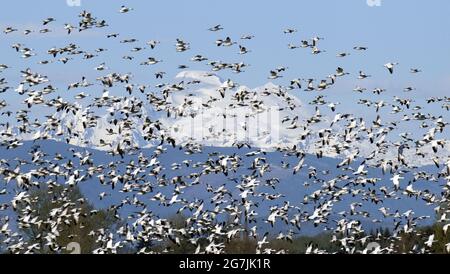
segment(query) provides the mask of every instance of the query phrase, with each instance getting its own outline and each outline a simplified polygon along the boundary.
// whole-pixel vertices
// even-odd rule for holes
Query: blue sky
[[[450,83],[450,38],[448,34],[450,2],[442,0],[429,1],[381,0],[381,6],[371,7],[363,0],[331,1],[320,0],[308,1],[139,1],[81,0],[81,7],[71,7],[63,0],[25,1],[19,0],[3,2],[0,12],[0,25],[3,30],[8,25],[22,30],[27,27],[39,29],[44,18],[53,17],[57,20],[49,25],[54,33],[43,35],[31,35],[27,37],[17,34],[2,35],[0,62],[14,67],[2,73],[13,84],[19,81],[17,70],[29,67],[50,77],[55,85],[65,87],[85,75],[94,83],[94,78],[106,73],[96,72],[93,68],[103,62],[113,71],[124,73],[133,72],[136,82],[156,84],[153,73],[157,71],[167,71],[165,81],[171,81],[178,71],[177,64],[188,64],[191,69],[208,70],[210,66],[189,61],[192,56],[200,53],[212,60],[221,60],[227,62],[244,62],[250,64],[245,73],[237,74],[226,71],[219,74],[224,79],[231,78],[238,83],[253,87],[266,84],[269,70],[281,65],[289,67],[283,78],[275,80],[276,84],[286,85],[289,80],[297,77],[322,79],[333,72],[339,65],[352,74],[341,79],[335,87],[325,93],[330,101],[339,101],[345,106],[351,107],[354,103],[355,94],[352,90],[357,84],[367,87],[369,92],[359,97],[389,101],[394,96],[408,97],[420,100],[430,96],[447,96]],[[77,43],[83,50],[92,51],[100,46],[110,50],[96,58],[86,61],[78,58],[65,66],[58,62],[50,65],[38,65],[37,61],[53,59],[44,52],[52,46],[61,47],[71,42]],[[109,24],[108,28],[68,36],[61,30],[64,23],[76,24],[78,13],[85,9],[100,19],[105,19]],[[297,43],[317,35],[325,38],[318,47],[328,52],[313,56],[308,49],[288,50],[287,43]],[[246,46],[252,52],[239,56],[237,47],[215,47],[214,40],[228,36]],[[9,46],[17,41],[36,50],[39,55],[23,61]],[[133,54],[130,50],[133,46],[143,46],[151,38],[162,42],[156,49]],[[181,38],[191,43],[191,49],[182,53],[175,53],[175,38]],[[145,60],[149,55],[163,60],[162,64],[136,68],[136,63]],[[389,75],[382,65],[391,61],[400,63],[394,76]],[[388,90],[384,95],[374,98],[369,90],[376,87],[382,87]],[[118,40],[135,37],[140,41],[132,45],[122,45]],[[363,81],[356,79],[359,69],[374,77]],[[132,12],[125,14],[118,14],[121,4],[134,8]],[[225,29],[219,32],[210,32],[206,29],[220,23]],[[370,47],[366,53],[356,52],[351,48],[358,45]],[[306,102],[317,94],[299,93],[299,97]],[[121,59],[123,55],[136,55],[136,62],[128,62]],[[104,35],[115,32],[122,34],[118,39],[106,39]],[[244,34],[256,35],[253,40],[239,41],[239,37]],[[413,67],[421,68],[424,72],[413,76],[408,70]],[[412,93],[406,94],[401,90],[407,86],[413,86],[418,89]],[[299,29],[296,33],[288,35],[282,32],[287,27]],[[341,59],[334,56],[339,52],[351,52],[350,56]]]

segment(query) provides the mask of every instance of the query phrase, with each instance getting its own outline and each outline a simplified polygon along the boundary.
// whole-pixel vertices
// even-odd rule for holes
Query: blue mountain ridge
[[[252,207],[258,214],[257,224],[258,230],[269,231],[274,234],[294,227],[286,224],[278,219],[274,227],[263,221],[268,217],[270,206],[281,205],[287,200],[292,205],[312,213],[314,209],[314,202],[307,205],[301,204],[305,195],[309,195],[321,188],[322,183],[313,183],[313,179],[308,178],[308,167],[315,167],[317,171],[317,177],[326,180],[330,180],[341,174],[346,174],[352,177],[352,171],[343,171],[335,166],[342,160],[328,157],[317,159],[315,155],[307,155],[305,161],[306,166],[294,175],[291,168],[297,164],[298,160],[295,156],[286,157],[282,152],[267,152],[257,157],[264,157],[271,166],[271,170],[259,178],[260,186],[256,188],[257,193],[264,192],[272,194],[283,194],[281,198],[271,201],[265,200],[261,197],[251,197],[253,201],[258,203],[258,207]],[[192,160],[192,163],[203,162],[208,159],[208,153],[217,152],[221,155],[240,155],[242,162],[236,173],[229,173],[228,178],[223,174],[210,174],[201,176],[199,184],[183,189],[183,193],[178,196],[192,202],[194,198],[205,201],[205,210],[215,208],[209,201],[213,194],[206,191],[206,184],[210,185],[215,189],[224,184],[231,192],[234,199],[239,199],[240,190],[236,186],[241,175],[253,173],[248,169],[255,157],[246,157],[245,154],[256,149],[228,147],[203,147],[202,152],[188,155],[181,149],[165,146],[166,151],[158,157],[159,164],[165,168],[161,171],[160,176],[164,174],[168,180],[176,176],[186,176],[194,172],[200,172],[202,168],[187,167],[182,164],[182,168],[177,170],[171,170],[171,163],[181,163],[186,159]],[[353,196],[347,193],[339,202],[334,203],[333,210],[327,225],[333,227],[336,221],[343,218],[336,213],[344,210],[348,211],[351,203],[358,202],[363,204],[357,211],[366,211],[370,213],[370,217],[366,218],[360,216],[353,218],[360,220],[366,230],[382,227],[392,228],[393,223],[391,217],[384,219],[378,208],[383,207],[390,208],[390,212],[397,210],[401,213],[411,209],[418,216],[427,215],[432,217],[420,222],[421,226],[434,223],[435,218],[433,209],[435,205],[427,205],[424,200],[402,196],[399,200],[389,199],[384,199],[382,204],[377,204],[361,199],[361,195]],[[41,140],[37,141],[24,141],[22,146],[14,149],[8,149],[0,147],[1,158],[7,160],[12,170],[17,164],[16,159],[31,161],[32,156],[28,153],[35,145],[48,155],[43,159],[52,159],[56,153],[62,154],[66,159],[59,161],[60,165],[71,158],[75,169],[83,170],[78,160],[72,156],[70,149],[83,153],[88,152],[92,154],[91,158],[94,164],[107,166],[109,162],[121,160],[125,162],[115,170],[119,174],[125,172],[127,163],[133,160],[137,163],[137,155],[124,155],[123,159],[119,156],[113,156],[104,151],[81,147],[72,146],[65,143],[51,140]],[[80,189],[89,201],[97,208],[106,208],[114,204],[118,204],[123,200],[136,194],[120,192],[121,183],[113,191],[110,185],[101,185],[95,176],[79,183]],[[161,187],[157,186],[155,178],[147,175],[148,180],[155,182],[153,192],[137,197],[147,205],[147,209],[160,217],[167,218],[175,214],[181,206],[177,204],[167,207],[149,199],[159,191],[170,199],[175,186],[171,184]],[[364,189],[378,189],[382,186],[392,189],[391,174],[383,175],[380,169],[368,168],[367,178],[382,178],[373,186],[357,186]],[[414,188],[418,190],[428,189],[431,193],[439,194],[444,183],[442,179],[440,182],[423,181],[414,182]],[[0,203],[9,203],[19,190],[13,180],[7,184],[7,195],[0,195]],[[303,223],[299,233],[305,235],[312,235],[324,231],[325,225],[314,227],[312,223]],[[134,212],[138,211],[137,207],[125,206],[119,211],[123,219]],[[278,178],[280,182],[275,189],[264,185],[264,181],[271,178]],[[406,173],[400,184],[403,189],[412,178],[412,173]],[[140,150],[149,159],[154,153],[154,148],[145,148]],[[40,166],[29,164],[21,167],[21,172],[26,172]],[[427,172],[436,172],[436,166],[425,166],[418,169]],[[98,196],[102,192],[106,192],[112,195],[100,200]],[[281,161],[291,164],[289,168],[281,168]],[[356,169],[362,160],[357,160],[351,166]],[[346,182],[338,182],[337,186],[343,187]],[[375,218],[382,221],[381,223],[372,223]],[[304,186],[304,182],[310,182],[309,188]],[[329,174],[321,174],[325,170],[330,170]],[[33,180],[46,181],[49,178]],[[186,183],[194,180],[186,178]],[[297,213],[295,209],[291,209],[293,214]],[[10,209],[8,214],[15,215]],[[1,180],[5,183],[4,177],[0,176]],[[228,179],[236,177],[236,181]],[[187,210],[184,215],[189,216]]]

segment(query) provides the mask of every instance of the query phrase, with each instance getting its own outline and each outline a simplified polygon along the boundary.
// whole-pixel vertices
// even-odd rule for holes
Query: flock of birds
[[[281,98],[286,105],[278,106],[295,112],[300,108],[292,98],[306,93],[317,94],[311,104],[316,110],[311,117],[283,117],[282,126],[288,130],[303,129],[299,141],[314,135],[317,159],[323,157],[325,150],[334,152],[341,161],[329,170],[307,164],[305,152],[300,145],[280,145],[274,149],[285,159],[280,163],[271,163],[265,152],[247,142],[235,142],[236,149],[247,149],[245,154],[209,153],[205,161],[193,162],[189,156],[202,151],[202,145],[194,142],[178,143],[157,116],[182,117],[195,114],[189,110],[196,92],[187,94],[181,104],[175,104],[167,99],[201,83],[197,80],[151,85],[134,82],[132,73],[109,72],[106,59],[92,69],[105,75],[94,79],[85,76],[61,89],[47,77],[33,68],[18,68],[13,64],[0,64],[0,143],[3,150],[16,151],[24,144],[23,135],[31,136],[34,141],[57,138],[68,143],[84,136],[64,122],[60,113],[78,114],[83,130],[96,127],[99,117],[94,109],[105,109],[108,114],[107,135],[120,137],[112,140],[100,139],[100,145],[113,160],[106,164],[97,163],[90,152],[81,147],[50,155],[38,145],[32,146],[26,158],[0,159],[1,197],[12,195],[11,200],[1,204],[0,236],[9,253],[36,253],[45,248],[54,252],[63,252],[66,247],[58,245],[57,238],[67,225],[82,225],[87,215],[81,213],[80,201],[74,203],[66,191],[57,199],[63,205],[53,208],[45,220],[39,217],[32,194],[37,187],[46,187],[50,196],[56,186],[61,185],[70,189],[76,185],[100,183],[107,190],[97,195],[99,200],[113,199],[118,191],[127,198],[107,208],[116,218],[125,220],[116,230],[106,229],[91,230],[90,235],[99,244],[94,253],[115,253],[125,246],[134,245],[140,241],[170,241],[177,245],[187,242],[195,246],[195,253],[222,253],[229,241],[244,235],[256,239],[255,253],[285,253],[270,247],[271,232],[263,231],[261,222],[274,229],[282,222],[287,231],[280,231],[275,238],[292,242],[307,223],[333,233],[333,240],[346,253],[394,253],[394,245],[403,233],[417,233],[421,221],[431,219],[435,216],[417,216],[413,210],[401,211],[383,205],[386,200],[420,200],[428,206],[433,206],[446,235],[449,226],[450,170],[450,156],[439,156],[449,142],[442,136],[446,131],[450,97],[431,97],[425,102],[444,112],[441,117],[421,112],[422,107],[400,93],[390,102],[376,99],[387,89],[377,88],[372,91],[374,100],[360,99],[359,103],[375,113],[376,119],[369,122],[339,107],[339,103],[326,101],[326,93],[342,78],[351,74],[341,67],[321,80],[297,78],[258,93],[240,88],[229,78],[203,106],[220,105],[224,98],[231,98],[233,107],[247,107],[256,113],[264,109],[263,97]],[[74,43],[61,47],[51,47],[43,54],[21,43],[13,43],[11,54],[17,53],[23,59],[33,60],[45,55],[47,59],[38,62],[42,65],[54,64],[65,68],[77,60],[101,59],[106,47],[89,52]],[[289,184],[294,184],[298,174],[307,174],[310,182],[303,182],[305,191],[317,186],[297,202],[283,200],[284,195],[276,190],[282,179],[270,176],[276,166],[293,175]],[[366,243],[378,241],[376,236],[359,236],[365,231],[361,219],[392,224],[391,244],[369,250]],[[82,11],[76,24],[63,24],[68,37],[78,32],[111,27],[88,11]],[[209,61],[204,55],[195,55],[189,61],[204,63],[211,69],[204,77],[216,75],[221,69],[241,73],[250,65],[243,62]],[[163,44],[156,40],[149,40],[144,47],[135,38],[123,39],[120,33],[110,33],[105,36],[109,43],[129,47],[132,52],[149,52]],[[22,32],[23,37],[35,33],[44,37],[59,22],[53,18],[43,20],[41,29],[18,29],[12,26],[3,29],[4,36]],[[237,40],[227,37],[215,41],[216,47],[235,47],[242,56],[252,51],[244,45],[245,40],[255,39],[253,35],[243,35]],[[322,37],[318,36],[289,45],[289,49],[304,48],[314,55],[326,53],[320,48]],[[186,216],[185,225],[177,227],[165,216],[160,216],[153,205],[172,208]],[[148,153],[134,143],[132,137],[136,119],[142,121],[143,138],[155,144]],[[167,167],[159,160],[169,147],[183,150],[186,158]],[[37,236],[43,244],[31,244],[32,240],[21,234],[17,228],[47,227],[46,232]],[[424,171],[412,164],[412,158],[431,158],[436,166],[434,172]],[[369,155],[363,155],[352,144],[358,140],[366,140],[376,147]],[[21,76],[19,86],[13,87],[1,74],[7,70],[17,70]],[[400,134],[398,140],[390,141],[390,134],[409,121],[415,121],[415,128]],[[415,245],[409,252],[425,253],[433,246],[435,235],[426,235],[425,247]],[[335,212],[332,208],[346,197],[355,197],[362,202],[352,202],[345,211]],[[268,71],[266,78],[280,81],[288,67],[280,66]],[[210,200],[184,194],[194,186],[206,189]],[[380,178],[370,176],[369,169],[381,169],[383,176],[390,176],[390,185],[379,185]],[[386,107],[392,107],[391,115],[404,115],[396,121],[385,122],[379,112]],[[164,61],[159,58],[149,57],[138,61],[135,66],[152,66]],[[174,52],[190,51],[190,43],[177,37]],[[440,193],[416,188],[418,181],[440,186]],[[398,62],[389,62],[384,65],[387,75],[399,73]],[[320,111],[324,106],[335,114],[331,123],[326,121]],[[196,172],[169,177],[164,172],[169,169],[175,172],[185,169]],[[233,177],[244,163],[244,158],[251,159],[245,174]],[[382,217],[377,219],[371,215],[377,214],[363,209],[368,203],[377,208]],[[204,178],[211,174],[220,174],[224,181],[212,183]],[[51,110],[54,114],[32,119],[39,109]],[[307,253],[327,253],[312,244],[307,247]],[[130,216],[120,216],[122,207],[134,207]],[[382,156],[392,147],[396,151],[394,160]],[[220,24],[208,28],[208,32],[219,33],[224,29]],[[165,71],[154,71],[154,79],[165,80]],[[114,97],[108,90],[120,88],[124,95]],[[265,214],[256,208],[267,202],[271,205]],[[313,126],[324,121],[329,124],[321,130],[314,130]],[[410,132],[427,129],[426,134],[417,138]],[[287,28],[282,35],[296,35],[297,29]],[[359,70],[358,81],[372,76]],[[20,104],[7,101],[14,95],[21,98]],[[102,92],[100,96],[86,93],[87,88]],[[369,48],[355,45],[353,51],[364,52]],[[121,6],[119,13],[133,12],[132,8]],[[123,61],[135,62],[133,55],[124,55]],[[353,90],[358,94],[366,92],[366,88],[358,86]],[[89,102],[89,111],[84,111],[79,102]],[[143,114],[143,108],[152,109],[156,114]],[[410,74],[422,73],[419,68],[410,68]],[[350,52],[337,53],[338,58],[346,58]],[[138,253],[152,253],[151,249],[144,247]],[[180,64],[176,69],[187,69],[188,65]],[[338,124],[342,126],[339,131],[331,129]],[[403,90],[410,93],[415,88],[407,87]],[[116,104],[128,102],[119,110]],[[159,188],[170,188],[170,192],[159,191]],[[75,101],[66,99],[68,93]],[[296,160],[291,165],[287,158]],[[450,253],[450,242],[445,247]]]

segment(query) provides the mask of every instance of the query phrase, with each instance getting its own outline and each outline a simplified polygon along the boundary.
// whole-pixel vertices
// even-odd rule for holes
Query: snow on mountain
[[[131,123],[124,125],[121,121],[116,124],[113,121],[118,118],[123,110],[131,108],[136,98],[126,98],[119,100],[111,104],[113,105],[107,109],[95,109],[74,103],[79,110],[74,113],[61,111],[52,116],[60,122],[57,127],[49,131],[48,125],[44,124],[34,132],[30,134],[21,134],[22,140],[50,139],[67,142],[67,139],[69,144],[77,146],[94,148],[100,150],[107,150],[116,145],[125,141],[129,141],[133,146],[142,147],[149,147],[153,143],[144,140],[144,132],[142,128],[144,121],[142,118],[148,115],[146,109],[142,108],[139,111],[141,118],[134,116],[127,118]],[[112,144],[110,146],[103,145],[106,143]]]
[[[178,107],[178,111],[187,115],[165,118],[161,118],[162,123],[167,126],[174,137],[179,143],[196,142],[211,146],[231,146],[236,143],[248,143],[249,145],[265,149],[272,149],[280,145],[293,145],[299,143],[298,136],[304,131],[301,127],[302,118],[309,117],[309,113],[301,107],[302,103],[298,98],[291,96],[272,83],[254,89],[234,83],[229,80],[223,82],[219,77],[206,72],[191,71],[179,73],[176,77],[179,81],[188,82],[196,81],[200,83],[182,91],[178,91],[171,94],[168,99],[171,104]],[[282,120],[287,117],[293,119],[298,116],[298,128],[290,130],[283,126]],[[238,96],[245,98],[239,101]]]
[[[202,71],[182,71],[174,78],[181,88],[169,90],[166,100],[172,114],[169,118],[164,111],[157,111],[145,101],[137,111],[138,115],[132,115],[126,119],[131,122],[126,124],[111,122],[123,116],[124,110],[128,110],[142,101],[135,97],[117,97],[108,108],[93,108],[75,104],[79,110],[75,113],[69,112],[58,112],[55,117],[62,122],[50,134],[46,125],[32,133],[20,135],[25,141],[43,138],[66,141],[67,136],[71,136],[69,144],[106,150],[111,148],[103,143],[110,143],[114,146],[125,141],[136,147],[149,147],[158,144],[144,139],[145,131],[143,127],[146,117],[154,121],[158,119],[161,123],[161,134],[174,138],[177,144],[198,143],[206,146],[229,147],[243,143],[269,151],[277,148],[296,145],[308,153],[315,154],[321,149],[323,156],[332,157],[343,157],[357,150],[360,157],[374,156],[369,163],[373,164],[382,159],[397,162],[398,148],[391,143],[380,154],[373,154],[381,150],[376,141],[385,138],[379,136],[372,144],[365,137],[356,139],[354,135],[351,142],[345,142],[342,137],[345,127],[337,123],[330,127],[333,118],[318,113],[310,106],[280,87],[271,83],[256,88],[252,88],[222,79],[213,73]],[[415,148],[405,149],[404,153],[409,164],[418,166],[434,164],[431,146],[427,144],[419,149],[426,157],[417,157]],[[442,160],[450,156],[450,145],[438,150],[437,156]],[[334,145],[346,143],[347,148],[337,153]],[[324,145],[319,137],[319,133],[328,135],[328,144]],[[315,122],[311,122],[311,117],[321,117]],[[110,97],[106,91],[102,97]]]

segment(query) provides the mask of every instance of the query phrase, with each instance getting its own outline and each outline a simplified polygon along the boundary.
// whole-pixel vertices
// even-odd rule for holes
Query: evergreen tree
[[[31,192],[30,197],[30,204],[21,204],[18,210],[18,226],[27,241],[29,246],[36,245],[33,249],[33,253],[65,253],[70,251],[66,249],[69,243],[74,242],[80,246],[80,253],[90,253],[95,249],[99,247],[95,237],[91,232],[101,230],[107,230],[111,229],[120,222],[111,211],[105,210],[96,210],[83,196],[78,186],[72,187],[57,186],[51,188],[44,186]]]

